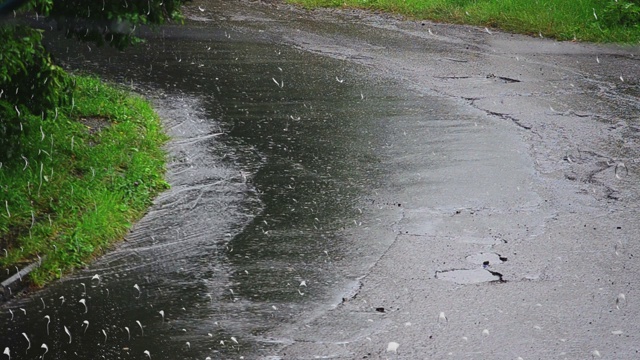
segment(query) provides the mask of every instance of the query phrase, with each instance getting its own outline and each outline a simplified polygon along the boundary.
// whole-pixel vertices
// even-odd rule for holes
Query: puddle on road
[[[455,269],[440,271],[436,271],[435,278],[456,283],[461,285],[482,283],[485,282],[503,282],[501,274],[482,268],[478,268],[476,269]]]
[[[466,259],[469,263],[480,265],[481,267],[473,269],[455,269],[436,271],[435,278],[438,279],[452,282],[463,285],[470,284],[475,284],[487,282],[504,282],[501,274],[491,269],[491,265],[499,264],[507,261],[508,259],[496,253],[488,252],[481,252],[479,253],[467,256]]]

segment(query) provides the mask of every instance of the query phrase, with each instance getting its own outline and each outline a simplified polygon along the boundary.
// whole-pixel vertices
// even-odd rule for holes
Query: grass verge
[[[40,286],[75,268],[84,266],[88,260],[104,252],[115,242],[121,239],[134,221],[142,216],[156,194],[168,186],[164,179],[165,154],[161,146],[168,140],[162,130],[159,118],[145,100],[92,77],[77,76],[73,102],[69,106],[55,110],[45,116],[20,113],[21,131],[16,138],[18,145],[9,154],[0,168],[0,262],[4,277],[25,263],[41,260],[41,265],[29,275],[33,285]],[[17,116],[4,111],[0,116]]]
[[[287,0],[287,2],[302,5],[308,8],[327,7],[343,7],[385,11],[405,15],[415,19],[427,19],[440,22],[485,26],[503,29],[507,31],[566,40],[631,43],[637,44],[640,40],[640,0],[454,0]]]

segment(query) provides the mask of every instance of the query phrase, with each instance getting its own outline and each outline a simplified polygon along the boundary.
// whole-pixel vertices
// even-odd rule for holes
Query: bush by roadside
[[[0,116],[20,125],[20,131],[11,135],[11,147],[5,149],[0,169],[0,266],[3,279],[26,263],[41,262],[40,266],[29,275],[32,285],[40,286],[75,268],[83,266],[88,260],[105,251],[123,236],[134,221],[142,216],[156,194],[168,186],[164,179],[165,154],[161,146],[168,140],[161,127],[160,120],[145,100],[92,77],[74,76],[75,88],[70,104],[37,115],[11,107],[7,102],[0,101]]]

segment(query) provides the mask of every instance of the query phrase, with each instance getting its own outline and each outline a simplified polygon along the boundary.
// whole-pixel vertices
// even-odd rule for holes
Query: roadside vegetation
[[[555,38],[561,40],[632,43],[637,44],[640,40],[640,0],[503,0],[499,1],[493,0],[287,0],[288,2],[302,5],[308,8],[327,7],[359,8],[373,10],[380,10],[404,15],[414,19],[426,19],[439,22],[476,25],[497,28],[512,32]]]
[[[141,41],[133,35],[136,26],[162,24],[168,21],[181,21],[180,7],[185,0],[118,0],[110,1],[80,0],[0,0],[0,146],[0,280],[5,279],[27,264],[37,262],[41,265],[29,275],[30,284],[40,286],[76,268],[83,266],[92,258],[102,253],[123,237],[133,222],[141,217],[156,194],[168,185],[163,179],[165,160],[162,144],[167,140],[161,129],[160,122],[149,104],[141,98],[93,77],[72,75],[57,65],[42,43],[44,32],[31,26],[28,20],[55,21],[56,27],[77,40],[121,49]]]
[[[11,135],[11,145],[4,148],[3,161],[0,171],[0,202],[2,210],[0,217],[0,265],[6,278],[7,268],[12,275],[26,263],[41,261],[41,266],[31,273],[32,284],[39,286],[74,268],[82,266],[93,257],[104,252],[116,241],[120,240],[134,221],[140,218],[158,192],[168,186],[163,179],[165,158],[162,146],[167,139],[162,131],[159,119],[149,104],[143,99],[92,77],[78,76],[70,78],[75,84],[72,101],[67,105],[38,114],[6,108],[7,103],[2,101],[2,117],[11,116],[23,129]]]

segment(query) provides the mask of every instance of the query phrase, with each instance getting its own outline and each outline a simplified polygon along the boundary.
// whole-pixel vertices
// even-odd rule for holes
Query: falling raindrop
[[[104,341],[106,344],[107,338],[107,334],[105,330],[103,329],[102,328],[102,332],[104,336]]]
[[[484,343],[484,338],[489,336],[489,334],[490,334],[488,329],[484,329],[482,332],[482,343]]]
[[[69,330],[66,326],[64,326],[64,330],[65,332],[69,337],[69,343],[70,345],[72,341],[72,337],[71,334]]]
[[[236,338],[235,337],[231,337],[231,340],[237,344],[238,344],[238,342]]]
[[[164,318],[165,314],[163,310],[160,310],[159,313],[160,314],[162,318],[162,322],[164,322]]]
[[[46,306],[44,301],[43,298],[40,298],[41,301],[43,306],[43,310],[46,309]]]
[[[84,299],[80,299],[79,302],[80,303],[84,305],[85,309],[84,315],[85,314],[88,312],[88,308],[86,304],[86,300]]]
[[[49,334],[49,326],[51,319],[50,321],[50,317],[49,315],[45,315],[44,318],[47,319],[46,332],[48,336]]]
[[[98,284],[100,284],[101,280],[100,276],[97,274],[96,274],[91,278],[92,282],[94,280],[98,280]]]
[[[26,170],[26,169],[28,166],[28,160],[25,156],[21,155],[21,158],[25,161],[25,165],[22,170],[22,171]]]
[[[271,79],[277,84],[275,85],[280,86],[278,87],[283,88],[284,84],[284,83],[283,79],[281,82],[279,82],[274,78]]]
[[[41,346],[41,348],[45,350],[45,351],[42,355],[42,360],[44,360],[44,357],[45,355],[48,351],[49,350],[47,345],[44,342]]]
[[[619,309],[620,309],[620,305],[623,303],[626,303],[626,297],[624,293],[621,293],[617,296],[616,301],[616,308]]]
[[[137,298],[140,298],[141,294],[141,290],[138,284],[134,284],[134,286],[133,286],[138,292]]]
[[[27,341],[28,342],[28,346],[26,350],[27,352],[30,349],[31,345],[30,339],[29,338],[26,333],[23,332],[22,334]]]
[[[390,342],[388,343],[387,352],[396,352],[397,354],[397,350],[399,346],[399,343],[395,342]]]
[[[621,179],[623,177],[628,175],[628,169],[624,163],[620,162],[621,163],[617,163],[615,167],[615,175],[617,179]]]
[[[620,251],[618,250],[622,250],[623,245],[621,241],[619,239],[616,244],[614,246],[614,251],[616,255],[616,256],[620,256]]]
[[[149,359],[151,359],[151,356],[149,351],[147,349],[146,351],[145,349],[144,354],[148,356]]]
[[[89,322],[88,320],[84,320],[83,323],[84,327],[85,326],[84,332],[85,334],[89,326]]]
[[[61,300],[61,304],[60,305],[64,304],[65,300],[64,296],[60,296],[59,299]]]
[[[136,320],[136,322],[139,326],[141,330],[141,336],[145,336],[144,335],[143,327],[140,321]]]
[[[132,339],[131,338],[130,328],[129,330],[129,328],[125,326],[124,328],[127,332],[128,336],[128,340]]]
[[[12,310],[10,309],[8,309],[8,310],[11,315],[11,319],[9,320],[13,320],[14,318],[14,314]]]
[[[9,347],[5,347],[3,354],[8,356],[9,360],[11,358],[10,354],[10,350]]]
[[[444,312],[440,312],[439,317],[439,322],[442,322],[447,323],[448,321],[448,320]]]

